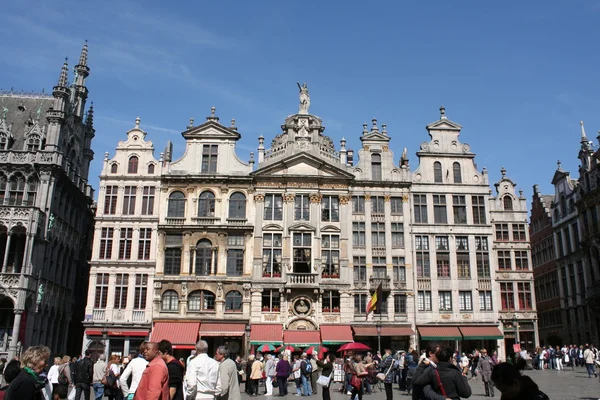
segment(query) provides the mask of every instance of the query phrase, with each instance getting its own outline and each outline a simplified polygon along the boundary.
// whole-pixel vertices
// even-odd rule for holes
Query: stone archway
[[[105,346],[103,342],[98,340],[97,340],[90,342],[87,349],[91,351],[91,357],[94,362],[96,362],[100,355],[105,353]]]

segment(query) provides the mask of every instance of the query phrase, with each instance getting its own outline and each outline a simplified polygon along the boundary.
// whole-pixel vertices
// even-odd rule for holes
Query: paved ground
[[[600,381],[596,378],[589,378],[584,368],[578,368],[573,372],[569,370],[563,371],[525,371],[552,400],[600,400]],[[491,399],[484,396],[485,392],[481,380],[470,380],[473,394],[470,398],[476,400]],[[338,383],[332,386],[331,394],[332,400],[349,400],[349,396],[342,394],[335,390],[340,387]],[[385,400],[385,392],[377,392],[370,395],[364,395],[363,400]],[[394,399],[403,400],[407,400],[411,398],[404,392],[400,392],[397,385],[394,385]],[[289,390],[288,400],[292,400],[297,397],[293,395],[296,386],[290,385]],[[268,397],[260,395],[252,399],[262,398],[275,400],[278,397]],[[317,400],[321,400],[321,394],[319,390],[318,397],[313,395],[310,399]],[[251,398],[242,392],[242,399],[247,400]],[[500,392],[496,390],[495,398],[500,399]],[[264,387],[261,386],[260,393],[264,393]],[[273,393],[278,393],[276,388]]]

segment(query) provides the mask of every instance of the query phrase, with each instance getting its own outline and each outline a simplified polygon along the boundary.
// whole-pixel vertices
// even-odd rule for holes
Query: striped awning
[[[199,334],[202,338],[207,336],[211,337],[218,336],[228,337],[239,336],[244,336],[245,330],[245,324],[241,323],[215,323],[203,322],[200,326]]]
[[[151,341],[158,342],[164,339],[169,340],[174,345],[186,345],[191,346],[195,345],[198,339],[199,322],[155,322],[151,335]]]

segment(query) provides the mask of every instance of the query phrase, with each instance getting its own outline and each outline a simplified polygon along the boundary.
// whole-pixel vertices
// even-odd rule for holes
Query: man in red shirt
[[[146,369],[143,373],[133,400],[170,400],[169,386],[168,381],[168,372],[166,364],[159,355],[159,351],[158,344],[154,342],[148,342],[143,356],[149,363]]]

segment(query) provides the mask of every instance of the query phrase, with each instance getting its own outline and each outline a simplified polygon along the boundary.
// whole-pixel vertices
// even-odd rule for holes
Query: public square
[[[539,386],[542,391],[548,395],[551,400],[596,400],[600,399],[600,381],[596,378],[589,379],[585,368],[576,368],[575,371],[568,370],[560,371],[526,371],[525,374],[530,376]],[[472,396],[468,399],[481,400],[490,398],[484,396],[485,393],[482,381],[479,379],[469,381],[472,389]],[[340,383],[334,383],[331,389],[331,396],[332,400],[348,400],[350,397],[339,392]],[[381,384],[381,390],[377,390],[371,395],[364,395],[364,400],[381,400],[385,399],[385,392]],[[404,392],[400,392],[397,385],[394,383],[394,399],[410,399],[411,397]],[[290,383],[288,397],[294,397],[295,389],[294,385]],[[251,397],[243,392],[243,383],[242,385],[242,399],[248,399]],[[495,398],[499,399],[501,394],[497,389],[495,392]],[[318,396],[310,396],[315,399],[321,399],[320,386]],[[260,387],[260,394],[264,393],[264,387]],[[277,388],[273,392],[277,394]]]

